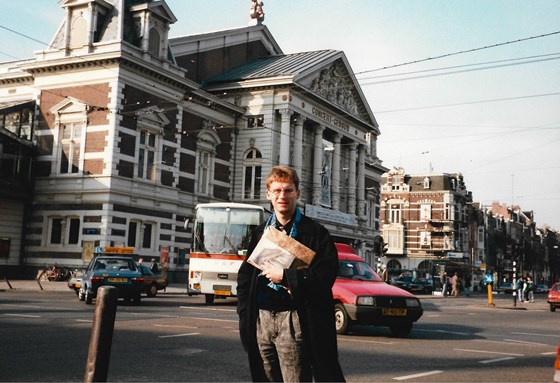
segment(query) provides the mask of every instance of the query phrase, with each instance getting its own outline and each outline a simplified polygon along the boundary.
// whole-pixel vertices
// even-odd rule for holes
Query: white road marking
[[[532,333],[516,332],[512,332],[512,334],[521,335],[539,336],[548,337],[552,337],[557,338],[558,336],[559,335],[546,334]]]
[[[487,364],[491,363],[500,362],[502,361],[516,359],[512,357],[504,357],[502,358],[495,359],[489,360],[479,361],[479,363],[483,364]]]
[[[199,328],[194,326],[175,325],[170,325],[154,324],[154,327],[158,327],[173,328],[191,328],[189,329]]]
[[[456,351],[471,352],[475,353],[488,354],[506,355],[511,356],[524,356],[524,354],[512,353],[497,352],[491,351],[478,350],[466,349],[453,349]]]
[[[532,342],[518,340],[510,339],[504,339],[504,341],[516,343],[519,343],[529,345],[545,346],[549,346],[547,344]]]
[[[352,339],[350,338],[340,337],[339,336],[338,341],[342,341],[358,343],[363,343],[382,344],[388,345],[392,344],[394,344],[397,342],[388,342],[378,341],[362,340]]]
[[[180,334],[166,335],[158,336],[159,338],[163,338],[180,337],[196,335],[200,335],[200,333],[188,333],[186,334]]]
[[[236,309],[215,308],[210,307],[206,307],[188,306],[179,306],[180,308],[185,309],[194,309],[198,311],[204,310],[211,311],[217,311],[232,312],[236,312]]]
[[[36,315],[18,314],[2,314],[5,316],[26,317],[27,318],[41,318],[41,316]]]
[[[80,322],[93,323],[93,320],[77,319],[74,321]]]
[[[410,375],[392,378],[395,380],[404,380],[411,379],[433,375],[441,373],[443,373],[443,371],[439,370],[435,370],[433,371],[429,371],[427,372]]]

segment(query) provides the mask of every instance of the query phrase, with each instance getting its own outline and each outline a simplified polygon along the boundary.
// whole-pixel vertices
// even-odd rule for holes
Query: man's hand
[[[266,261],[263,268],[262,275],[263,275],[272,282],[278,284],[280,284],[283,278],[283,269],[280,267],[273,265],[268,261]]]

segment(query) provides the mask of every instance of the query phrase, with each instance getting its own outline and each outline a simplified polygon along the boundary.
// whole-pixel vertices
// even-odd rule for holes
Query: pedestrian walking
[[[447,296],[448,284],[448,277],[447,272],[444,272],[441,278],[442,290],[442,294],[445,298]]]
[[[530,303],[534,303],[534,292],[535,286],[530,276],[527,279],[527,299]]]
[[[465,279],[465,295],[468,297],[470,297],[470,291],[472,283],[471,282],[471,276],[469,275],[467,275]]]
[[[458,276],[456,272],[455,272],[453,276],[451,281],[452,289],[451,295],[455,297],[457,297],[459,294],[459,289],[458,283],[459,285]]]
[[[524,284],[524,278],[521,276],[520,276],[517,282],[517,286],[518,298],[519,302],[524,302],[523,290]]]

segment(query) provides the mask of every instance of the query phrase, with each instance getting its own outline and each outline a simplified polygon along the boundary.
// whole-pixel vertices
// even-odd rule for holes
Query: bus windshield
[[[193,251],[197,252],[229,254],[245,255],[253,230],[260,224],[263,219],[263,211],[258,209],[231,207],[198,207],[196,214],[196,219],[194,225]]]

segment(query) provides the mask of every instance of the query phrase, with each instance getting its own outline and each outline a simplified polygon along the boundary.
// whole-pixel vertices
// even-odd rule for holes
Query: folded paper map
[[[273,227],[269,226],[265,231],[263,235],[247,261],[256,267],[262,270],[266,262],[284,269],[287,268],[301,268],[309,266],[315,254],[315,252],[291,237]]]

